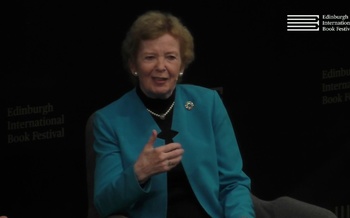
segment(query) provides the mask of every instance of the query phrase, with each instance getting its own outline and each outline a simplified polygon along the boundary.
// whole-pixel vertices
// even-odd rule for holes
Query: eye
[[[156,57],[152,55],[148,55],[143,58],[148,61],[155,59],[154,58]]]
[[[178,58],[174,55],[168,55],[165,57],[169,60],[175,60]]]

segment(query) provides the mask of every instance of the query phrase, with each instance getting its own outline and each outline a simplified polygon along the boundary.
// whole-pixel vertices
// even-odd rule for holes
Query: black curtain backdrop
[[[91,113],[116,99],[132,87],[127,74],[122,67],[120,52],[121,41],[136,16],[149,9],[166,10],[180,17],[192,32],[195,40],[196,60],[185,72],[184,82],[215,88],[221,88],[223,99],[233,122],[243,157],[245,170],[252,180],[252,190],[258,197],[267,200],[286,195],[333,210],[337,207],[350,204],[349,170],[350,124],[350,54],[350,25],[345,25],[349,31],[287,31],[287,14],[334,15],[350,15],[346,1],[339,0],[322,3],[316,2],[302,2],[202,1],[167,1],[20,1],[3,3],[4,25],[4,67],[1,76],[1,101],[0,188],[0,215],[7,215],[11,218],[33,217],[54,218],[58,217],[85,218],[87,214],[87,202],[84,139],[84,130],[87,119]]]

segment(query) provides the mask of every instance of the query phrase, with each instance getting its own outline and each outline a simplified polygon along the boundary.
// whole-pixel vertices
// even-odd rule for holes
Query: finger
[[[180,148],[181,149],[177,149],[167,153],[166,159],[167,158],[168,159],[172,159],[181,160],[184,153],[184,149]]]
[[[168,167],[170,167],[170,168],[175,165],[175,163],[168,159],[167,162]]]
[[[163,151],[167,153],[168,152],[170,152],[177,149],[181,149],[182,147],[180,143],[170,143],[164,146],[164,150]]]
[[[182,156],[183,155],[172,158],[167,159],[167,166],[171,168],[177,165],[181,162],[182,158]]]
[[[156,140],[157,136],[157,131],[156,130],[152,130],[152,133],[146,145],[148,147],[152,147],[153,149],[153,145]]]

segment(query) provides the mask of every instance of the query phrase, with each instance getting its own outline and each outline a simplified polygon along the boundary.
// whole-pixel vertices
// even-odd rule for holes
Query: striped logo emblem
[[[319,31],[319,15],[287,15],[287,30],[290,31]]]

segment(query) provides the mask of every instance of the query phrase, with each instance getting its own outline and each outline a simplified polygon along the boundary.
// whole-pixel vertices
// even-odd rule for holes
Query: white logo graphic
[[[290,31],[319,31],[319,15],[287,15],[287,30]]]

